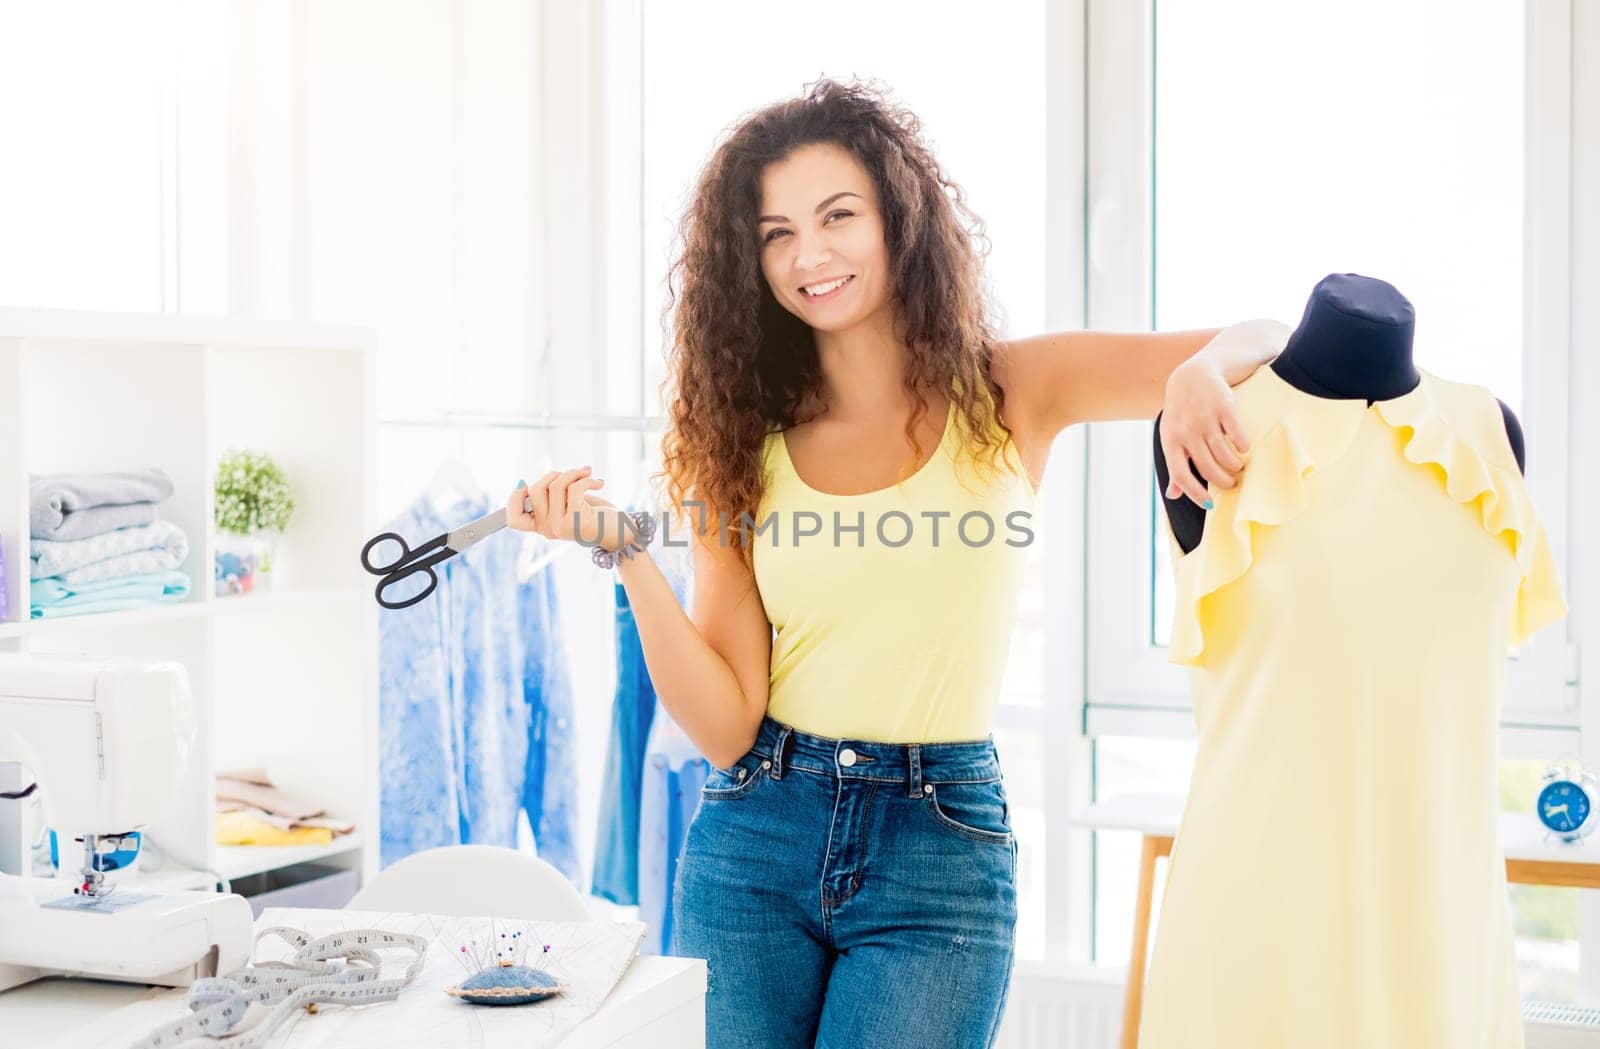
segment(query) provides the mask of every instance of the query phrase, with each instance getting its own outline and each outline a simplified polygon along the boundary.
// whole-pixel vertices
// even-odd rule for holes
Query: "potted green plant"
[[[220,596],[264,591],[271,583],[276,543],[294,511],[294,502],[286,476],[269,455],[231,448],[219,462],[214,484],[216,537],[214,559],[215,594]]]

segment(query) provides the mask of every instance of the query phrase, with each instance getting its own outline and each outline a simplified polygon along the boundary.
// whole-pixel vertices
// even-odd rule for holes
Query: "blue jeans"
[[[811,1046],[821,1049],[889,1045],[960,1049],[992,1046],[1006,1001],[1014,955],[1016,846],[993,740],[916,745],[838,740],[807,734],[765,717],[753,748],[729,769],[712,768],[686,839],[674,890],[674,954],[708,960],[707,1044],[723,1049]]]

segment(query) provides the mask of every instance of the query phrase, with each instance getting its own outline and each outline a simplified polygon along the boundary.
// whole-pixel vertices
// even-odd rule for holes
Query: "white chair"
[[[519,920],[588,921],[592,919],[580,893],[560,871],[535,855],[489,845],[454,845],[414,853],[384,870],[345,906],[353,910],[436,914],[450,916],[489,916]]]

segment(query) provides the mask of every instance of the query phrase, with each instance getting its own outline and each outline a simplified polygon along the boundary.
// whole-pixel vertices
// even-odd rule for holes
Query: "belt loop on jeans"
[[[921,749],[919,744],[909,744],[908,749],[908,775],[909,785],[908,796],[913,798],[920,797],[923,792],[921,761]]]
[[[781,780],[785,771],[786,761],[786,750],[790,742],[793,730],[790,726],[783,726],[779,731],[774,743],[770,775],[773,780]]]

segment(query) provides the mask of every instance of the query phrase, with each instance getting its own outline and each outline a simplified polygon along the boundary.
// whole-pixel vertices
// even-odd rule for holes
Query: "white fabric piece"
[[[11,909],[32,909],[38,905],[23,883],[22,879],[0,872],[0,911]]]

